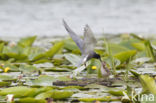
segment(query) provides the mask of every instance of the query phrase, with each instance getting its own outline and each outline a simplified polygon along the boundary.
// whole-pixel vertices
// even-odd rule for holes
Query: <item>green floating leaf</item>
[[[40,59],[42,60],[38,60],[32,63],[37,64],[43,63],[50,62],[52,62],[50,60],[46,59]]]
[[[64,54],[65,58],[75,66],[80,62],[80,56],[79,56],[72,54]]]
[[[58,72],[69,72],[70,70],[71,69],[63,68],[53,67],[51,68],[46,68],[45,71],[49,71]]]
[[[23,54],[11,53],[12,52],[8,53],[5,53],[6,56],[10,58],[15,58],[17,60],[23,60],[27,59],[27,55]]]
[[[71,51],[78,50],[79,50],[80,53],[80,50],[79,49],[73,40],[68,39],[66,40],[65,41],[64,48]]]
[[[3,81],[9,81],[14,80],[16,79],[11,76],[7,75],[0,75],[0,80]]]
[[[115,96],[123,96],[124,94],[123,95],[123,90],[111,90],[107,92]]]
[[[25,47],[32,46],[32,45],[36,39],[36,36],[34,36],[30,37],[22,38],[18,43],[19,46]]]
[[[1,55],[3,58],[3,59],[7,59],[14,58],[16,60],[21,60],[22,61],[27,60],[30,49],[30,47],[27,47],[23,48],[19,46],[15,46],[11,47],[7,46],[4,46],[3,51]]]
[[[37,99],[42,99],[51,98],[52,97],[52,93],[50,92],[43,92],[45,93],[41,93],[34,98]]]
[[[70,77],[66,76],[60,76],[55,78],[57,79],[55,80],[62,81],[71,81],[72,79]]]
[[[134,43],[138,43],[139,41],[139,40],[131,38],[132,39],[127,40],[124,40],[119,43],[119,45],[120,45],[131,50],[135,49],[132,44]]]
[[[152,43],[148,40],[147,40],[143,43],[145,44],[145,48],[147,56],[151,58],[153,60],[151,61],[156,61],[156,56],[154,51],[155,51],[151,44]]]
[[[140,75],[139,78],[141,82],[144,92],[149,91],[151,93],[156,94],[156,85],[155,80],[151,77],[147,75]]]
[[[23,86],[18,86],[16,87],[12,87],[3,89],[0,91],[0,95],[2,96],[10,94],[13,94],[15,98],[18,97],[18,98],[23,97],[29,96],[29,97],[33,96],[36,90],[36,88],[30,88]]]
[[[12,102],[15,103],[47,103],[47,101],[43,99],[36,99],[28,97],[27,98],[23,98],[18,100],[19,101]]]
[[[66,76],[60,76],[56,77],[44,75],[40,75],[37,79],[33,80],[28,80],[26,81],[26,85],[33,86],[52,86],[53,84],[53,82],[58,81],[68,81],[73,80]]]
[[[111,51],[113,55],[117,53],[123,52],[124,51],[128,51],[129,49],[121,45],[112,43],[110,43],[108,44]]]
[[[63,47],[64,43],[62,40],[61,42],[55,43],[53,47],[49,49],[46,53],[48,57],[52,57]]]
[[[11,85],[11,82],[0,82],[0,87],[6,86],[4,87],[9,86]]]
[[[8,41],[0,40],[0,43],[4,43],[4,45],[7,45],[8,43]]]
[[[64,90],[73,89],[86,90],[87,90],[87,89],[81,86],[67,86],[62,88],[60,88]]]
[[[104,102],[108,101],[107,102],[111,100],[111,97],[109,96],[104,96],[106,97],[94,98],[80,98],[78,99],[79,101],[88,102],[101,101],[106,101]]]
[[[136,77],[139,77],[140,75],[140,74],[132,70],[129,71]]]
[[[38,78],[34,80],[27,80],[26,83],[27,85],[34,86],[52,86],[52,84],[55,80],[56,82],[56,79],[54,77],[45,75],[40,75],[39,78]]]
[[[64,90],[54,90],[46,92],[40,94],[35,97],[37,99],[43,99],[48,98],[52,98],[56,100],[65,99],[71,97],[73,94],[73,92]]]
[[[45,92],[49,91],[53,89],[53,87],[45,86],[43,87],[37,88],[37,90],[35,96],[43,92]]]
[[[19,71],[19,67],[16,67],[18,66],[11,63],[10,62],[14,61],[14,59],[10,59],[5,62],[1,64],[4,64],[3,68],[2,66],[3,72],[5,68],[9,68],[9,71],[7,72],[18,72]],[[13,77],[10,78],[15,79]],[[9,76],[8,74],[7,76]],[[2,78],[3,78],[3,77],[2,76]]]
[[[140,43],[132,43],[132,46],[138,50],[141,51],[145,50],[145,45],[143,43],[139,42]]]
[[[0,53],[2,53],[4,45],[4,43],[0,43]]]
[[[28,57],[29,57],[29,60],[33,60],[33,58],[40,54],[41,54],[45,52],[45,48],[43,47],[31,47],[31,49],[30,49]]]
[[[47,55],[44,53],[40,53],[42,54],[39,54],[32,59],[32,61],[35,61],[36,62],[41,59],[45,59],[46,58],[47,60]]]
[[[36,61],[42,59],[44,59],[50,57],[51,58],[52,57],[63,47],[64,43],[62,40],[61,42],[59,42],[55,44],[54,45],[54,46],[47,51],[43,53],[39,54],[38,55],[34,57],[32,61]]]
[[[130,51],[121,52],[117,54],[114,55],[115,58],[119,59],[121,63],[125,62],[135,55],[136,54],[136,50],[128,50]]]
[[[24,73],[33,73],[38,72],[38,69],[36,67],[31,65],[22,64],[19,66],[19,70],[23,72]]]

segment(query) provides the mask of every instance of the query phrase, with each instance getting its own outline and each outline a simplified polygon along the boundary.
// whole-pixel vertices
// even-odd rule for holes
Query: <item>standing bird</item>
[[[78,68],[81,64],[85,63],[84,64],[86,64],[86,62],[92,58],[95,58],[100,60],[102,65],[101,68],[101,74],[104,75],[104,76],[109,75],[109,70],[106,68],[105,67],[103,64],[105,63],[103,62],[102,61],[100,55],[95,52],[94,53],[94,48],[97,42],[94,36],[92,31],[88,25],[85,26],[84,31],[84,39],[80,38],[67,24],[66,21],[63,20],[63,24],[66,30],[69,34],[73,40],[79,48],[81,52],[82,56],[82,57],[78,65],[77,66]]]

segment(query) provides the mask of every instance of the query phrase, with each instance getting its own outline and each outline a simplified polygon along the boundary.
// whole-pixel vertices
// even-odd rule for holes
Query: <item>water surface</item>
[[[115,34],[120,33],[127,33],[131,32],[136,33],[156,33],[156,29],[155,28],[156,24],[155,19],[156,21],[156,0],[0,0],[0,36],[11,36],[18,37],[32,35],[48,36],[61,35],[65,35],[67,34],[62,25],[62,19],[64,18],[74,30],[80,34],[83,32],[83,28],[85,24],[89,24],[93,30],[96,34],[107,33],[111,33]]]

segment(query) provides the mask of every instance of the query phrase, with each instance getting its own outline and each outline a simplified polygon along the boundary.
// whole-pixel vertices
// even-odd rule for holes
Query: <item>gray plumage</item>
[[[76,66],[80,66],[83,62],[84,63],[92,58],[96,58],[100,59],[100,55],[99,55],[94,52],[94,48],[97,42],[94,36],[92,31],[88,25],[85,26],[84,31],[84,39],[80,38],[67,24],[63,19],[63,23],[65,28],[75,43],[76,43],[80,50],[82,55],[82,57],[79,64]]]
[[[102,62],[100,55],[94,52],[94,48],[97,42],[94,36],[92,31],[88,25],[85,26],[84,31],[84,39],[80,38],[67,24],[63,19],[63,24],[65,28],[75,43],[76,43],[80,50],[82,55],[82,57],[78,65],[77,64],[78,68],[81,64],[85,63],[84,64],[89,60],[92,58],[96,58],[100,60],[102,65],[101,68],[101,72],[103,76],[108,76],[110,74],[108,70],[105,66],[104,64],[106,63]]]

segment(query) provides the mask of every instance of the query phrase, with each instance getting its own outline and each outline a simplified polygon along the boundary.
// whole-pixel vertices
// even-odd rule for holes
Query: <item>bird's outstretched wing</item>
[[[76,67],[82,66],[80,65],[84,63],[85,64],[89,55],[82,55],[82,56],[79,62],[76,66],[78,66]]]
[[[63,20],[63,24],[65,28],[75,43],[76,43],[80,50],[83,55],[83,47],[84,43],[83,39],[82,39],[70,28],[67,24],[65,20]]]
[[[94,48],[97,42],[94,36],[92,31],[88,25],[86,25],[84,29],[84,43],[83,47],[84,55],[86,54],[86,55],[92,51],[94,51]]]

